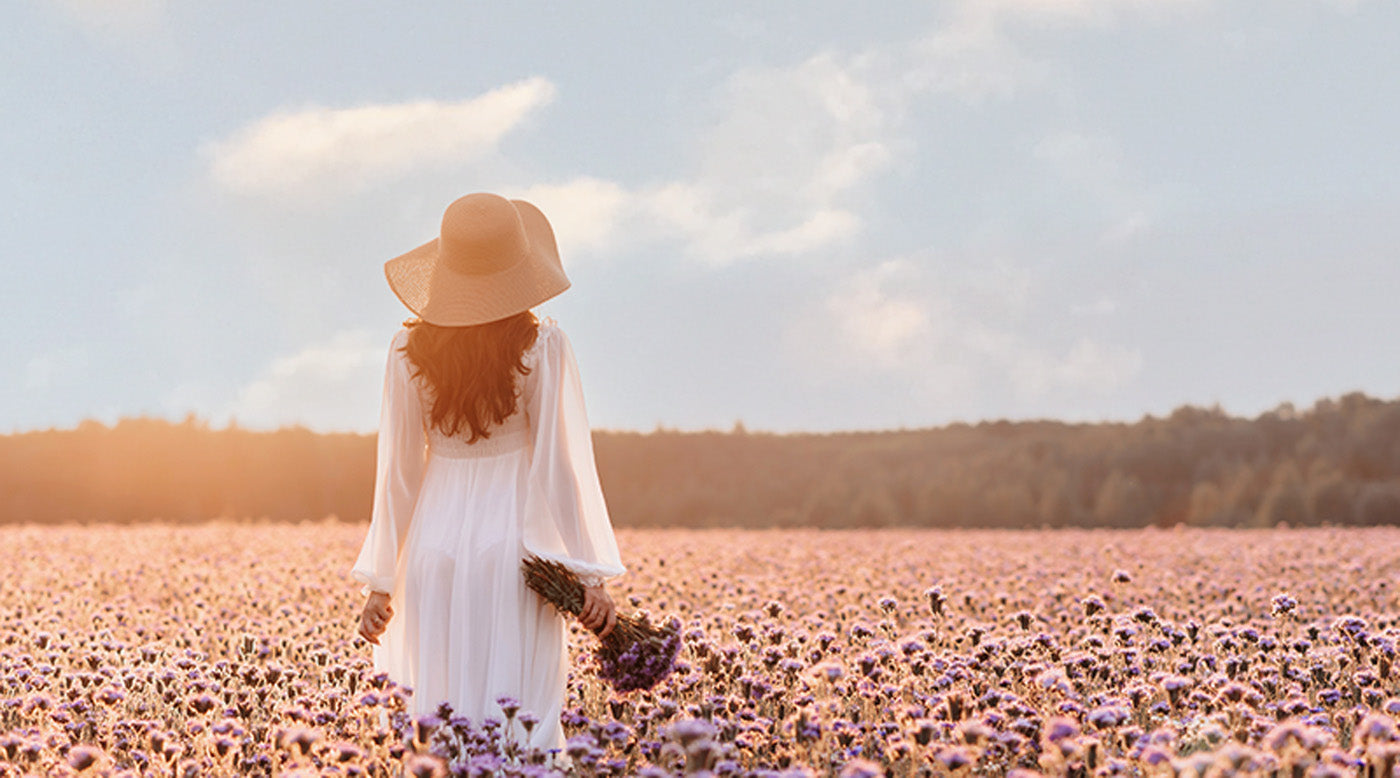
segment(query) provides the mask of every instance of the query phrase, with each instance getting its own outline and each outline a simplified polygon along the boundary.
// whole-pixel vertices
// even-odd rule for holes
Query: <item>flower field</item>
[[[1189,530],[1008,532],[618,531],[628,574],[610,586],[620,607],[680,618],[684,643],[676,671],[654,689],[615,696],[587,660],[596,639],[575,627],[571,633],[576,660],[564,720],[573,772],[584,775],[1233,775],[1392,775],[1400,754],[1400,668],[1395,667],[1400,625],[1400,531],[1390,528],[1255,531]],[[406,692],[372,671],[367,646],[355,634],[360,587],[346,576],[365,528],[330,522],[295,525],[7,527],[0,533],[0,775],[548,775],[543,756],[500,745],[501,721],[411,720],[403,711]]]

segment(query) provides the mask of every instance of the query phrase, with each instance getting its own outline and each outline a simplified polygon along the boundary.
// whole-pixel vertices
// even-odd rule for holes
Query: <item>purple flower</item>
[[[70,749],[67,756],[67,761],[72,768],[80,772],[87,770],[99,761],[103,755],[102,750],[89,746],[79,745]]]
[[[670,737],[674,739],[684,748],[699,739],[713,737],[716,732],[716,728],[711,722],[701,719],[685,719],[676,722],[670,727],[668,733]]]
[[[1129,711],[1121,706],[1108,705],[1097,708],[1089,713],[1088,720],[1097,727],[1103,729],[1115,727],[1127,721],[1130,717]]]
[[[1271,603],[1271,616],[1275,618],[1291,613],[1296,610],[1298,603],[1296,599],[1284,593],[1280,593],[1273,597]]]
[[[936,758],[945,765],[949,770],[956,770],[967,765],[972,764],[975,760],[973,756],[969,753],[967,749],[960,747],[951,747],[939,751]]]
[[[522,704],[516,699],[509,696],[501,696],[496,699],[497,704],[500,706],[508,721],[514,718]]]
[[[1045,739],[1051,742],[1057,742],[1063,739],[1077,736],[1079,732],[1078,725],[1071,719],[1064,717],[1053,717],[1045,724],[1042,731]]]
[[[839,774],[841,778],[879,778],[885,774],[881,765],[865,759],[857,758],[846,763]]]

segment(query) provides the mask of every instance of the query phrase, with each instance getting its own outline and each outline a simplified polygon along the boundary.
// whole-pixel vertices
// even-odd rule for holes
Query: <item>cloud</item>
[[[1036,158],[1048,164],[1064,177],[1080,183],[1089,188],[1100,190],[1114,185],[1120,176],[1122,167],[1121,151],[1111,139],[1103,135],[1092,136],[1076,132],[1060,132],[1043,137],[1034,147],[1033,154]]]
[[[590,177],[583,177],[557,184],[535,184],[511,196],[535,204],[548,216],[562,255],[572,257],[576,252],[597,253],[613,247],[619,238],[621,225],[636,207],[636,195],[616,182]]]
[[[1074,316],[1093,317],[1101,317],[1110,316],[1116,313],[1119,307],[1118,301],[1109,297],[1101,297],[1091,303],[1071,305],[1070,311]]]
[[[844,241],[861,231],[864,219],[854,206],[861,187],[892,164],[889,109],[884,94],[874,86],[876,62],[864,57],[844,57],[827,51],[792,66],[743,69],[731,75],[723,91],[721,115],[705,132],[699,168],[660,208],[687,235],[692,255],[718,266],[740,259],[816,252]],[[689,213],[678,219],[675,207],[684,203]]]
[[[1113,22],[1129,14],[1152,18],[1159,18],[1212,4],[1215,0],[967,0],[965,6],[978,8],[979,12],[1003,21],[1029,20],[1034,21],[1063,21],[1098,24]]]
[[[835,283],[820,308],[813,310],[787,334],[792,351],[820,374],[842,373],[857,381],[895,382],[912,387],[911,401],[937,406],[941,413],[985,413],[984,398],[1000,393],[1009,406],[1021,408],[1026,415],[1053,414],[1084,394],[1109,396],[1131,383],[1142,371],[1144,359],[1140,349],[1103,340],[1092,333],[1100,324],[1083,317],[1109,315],[1117,305],[1106,299],[1076,311],[1076,318],[1060,322],[1068,333],[1050,333],[1032,312],[1047,302],[1026,273],[1001,262],[938,263],[926,258],[889,260],[852,273]]]
[[[1050,25],[1106,27],[1131,17],[1157,20],[1209,5],[1212,0],[959,0],[944,5],[944,20],[909,47],[903,82],[913,92],[946,94],[971,104],[1015,98],[1028,88],[1042,88],[1053,83],[1055,70],[1051,62],[1032,55],[1016,41],[1018,31]]]
[[[903,79],[912,92],[931,92],[951,95],[967,103],[979,104],[991,99],[1009,99],[1026,86],[1043,82],[1048,76],[1047,66],[1022,53],[1002,31],[996,17],[975,5],[971,10],[957,12],[948,23],[934,30],[911,47],[911,64]]]
[[[101,34],[112,34],[120,36],[143,35],[159,27],[168,5],[168,0],[50,0],[65,16],[86,30]]]
[[[32,358],[25,364],[23,386],[28,390],[48,390],[60,387],[77,385],[86,377],[90,362],[87,349],[82,347],[60,349]]]
[[[699,132],[694,166],[660,181],[631,185],[595,176],[529,184],[513,194],[536,203],[550,216],[563,252],[603,253],[655,243],[679,243],[685,256],[716,267],[744,260],[812,254],[836,247],[859,234],[865,222],[859,209],[861,189],[894,160],[884,99],[871,85],[870,65],[861,58],[844,58],[825,52],[792,66],[743,69],[731,75],[722,87],[714,120]]]
[[[987,351],[994,363],[1010,378],[1015,394],[1023,400],[1036,400],[1056,392],[1088,393],[1105,396],[1124,386],[1139,374],[1143,365],[1142,354],[1136,349],[1109,344],[1085,337],[1079,339],[1066,351],[1060,352],[999,332],[998,342]]]
[[[898,283],[910,272],[910,265],[905,261],[889,260],[872,269],[858,272],[851,276],[828,297],[825,306],[835,325],[835,330],[846,349],[865,356],[882,366],[894,366],[907,362],[909,351],[930,334],[930,319],[928,311],[915,300],[890,292],[888,287]]]
[[[340,108],[313,108],[271,114],[205,146],[210,176],[218,185],[239,194],[300,198],[323,197],[346,191],[355,191],[423,169],[460,165],[477,160],[494,151],[501,139],[533,112],[552,101],[556,88],[549,80],[537,77],[509,84],[470,99],[454,102],[430,100]]]
[[[793,66],[743,69],[731,75],[721,90],[715,119],[699,133],[695,166],[662,181],[632,186],[590,177],[528,187],[552,220],[561,213],[560,236],[570,235],[585,249],[632,247],[651,242],[679,242],[689,257],[716,267],[747,259],[800,255],[827,250],[859,234],[864,220],[856,206],[860,189],[893,162],[885,105],[870,83],[867,62],[823,52]]]
[[[274,359],[261,374],[240,389],[236,398],[216,419],[237,421],[240,426],[263,430],[296,423],[318,431],[365,431],[374,429],[377,424],[381,389],[389,343],[366,330],[353,330],[340,333],[324,343],[310,345],[293,354]]]

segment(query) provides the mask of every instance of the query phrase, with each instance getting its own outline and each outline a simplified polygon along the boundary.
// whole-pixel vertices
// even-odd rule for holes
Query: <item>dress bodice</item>
[[[523,409],[519,409],[504,422],[489,429],[490,437],[480,438],[473,443],[468,443],[469,432],[448,436],[434,426],[427,430],[427,440],[429,452],[434,455],[456,459],[460,459],[493,456],[525,448],[530,442],[528,419]]]
[[[468,444],[470,429],[460,430],[456,435],[448,435],[431,423],[431,411],[434,393],[419,380],[414,381],[421,400],[422,418],[429,454],[456,459],[464,459],[493,456],[525,448],[530,444],[530,427],[524,400],[520,395],[522,387],[521,375],[516,374],[517,407],[515,412],[503,422],[488,428],[489,436]]]
[[[433,391],[420,380],[414,380],[420,399],[427,444],[430,454],[455,459],[465,459],[494,456],[526,448],[530,443],[530,426],[525,397],[528,387],[525,376],[517,373],[515,379],[517,398],[517,410],[502,423],[489,428],[489,437],[479,438],[473,443],[467,442],[470,437],[470,430],[459,431],[457,435],[447,435],[431,424],[430,413],[434,399]],[[540,339],[525,352],[524,359],[527,367],[535,361]]]

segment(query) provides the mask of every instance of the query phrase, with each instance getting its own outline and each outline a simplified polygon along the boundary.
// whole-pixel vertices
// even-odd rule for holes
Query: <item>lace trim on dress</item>
[[[448,458],[462,459],[494,456],[522,449],[530,445],[531,439],[529,426],[524,413],[518,411],[504,423],[491,429],[490,436],[469,444],[465,435],[447,436],[435,427],[428,431],[428,442],[431,453]]]
[[[529,423],[521,400],[516,412],[502,423],[489,429],[490,436],[469,444],[467,440],[471,433],[448,436],[435,426],[428,427],[426,436],[430,453],[446,458],[466,459],[496,456],[525,448],[531,444]],[[424,410],[424,424],[429,426],[428,412],[434,402],[434,391],[423,381],[415,379],[414,383]],[[518,394],[522,387],[522,377],[518,373],[515,377]]]

